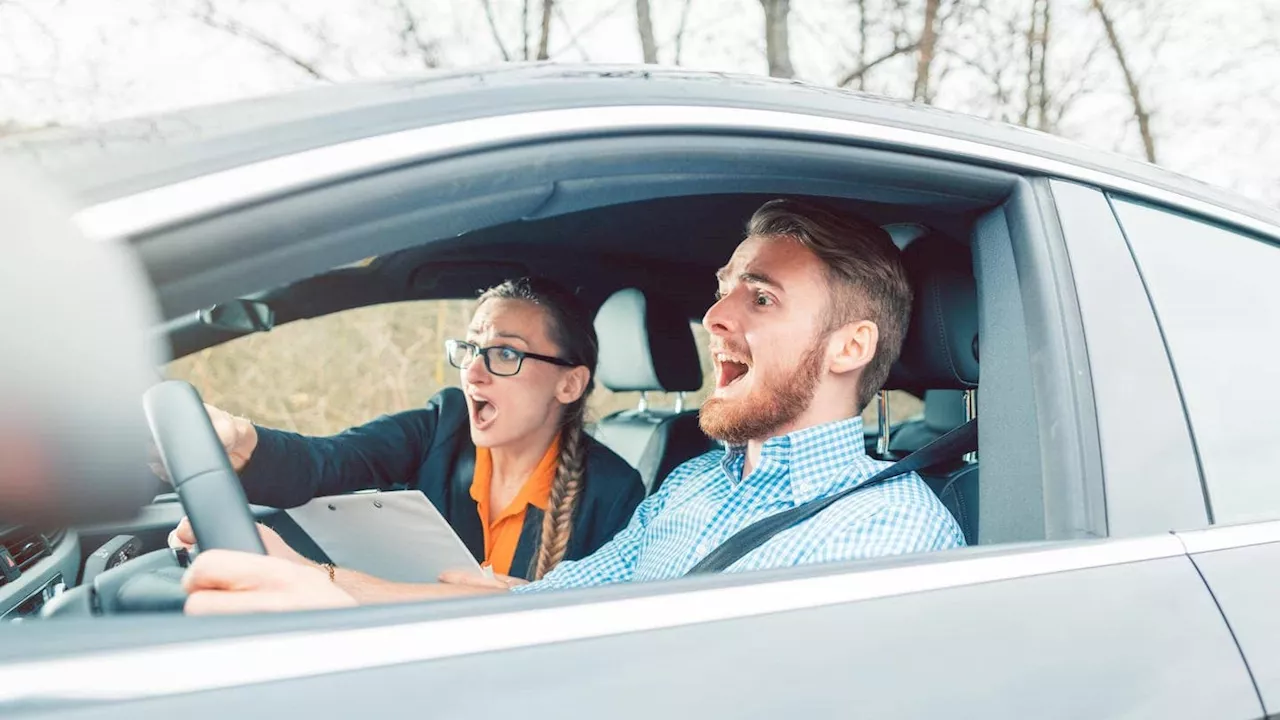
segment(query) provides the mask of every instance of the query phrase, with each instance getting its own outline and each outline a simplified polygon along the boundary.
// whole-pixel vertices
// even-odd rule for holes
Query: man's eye
[[[758,306],[768,306],[773,304],[771,298],[767,294],[763,293],[757,293],[755,297],[755,304]]]
[[[499,350],[499,359],[506,361],[514,361],[518,359],[519,353],[515,350],[509,347],[501,347]]]

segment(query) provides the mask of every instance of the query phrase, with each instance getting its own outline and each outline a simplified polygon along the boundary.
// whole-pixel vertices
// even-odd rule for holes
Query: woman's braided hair
[[[578,399],[564,408],[560,423],[560,446],[556,472],[543,525],[533,580],[540,579],[564,558],[570,537],[574,512],[581,490],[585,472],[586,448],[585,420],[587,399],[593,389],[598,356],[598,342],[592,319],[576,296],[552,281],[542,278],[523,278],[507,281],[484,292],[479,299],[479,304],[495,299],[520,300],[536,304],[546,312],[549,333],[562,358],[589,369],[590,375],[586,388]]]

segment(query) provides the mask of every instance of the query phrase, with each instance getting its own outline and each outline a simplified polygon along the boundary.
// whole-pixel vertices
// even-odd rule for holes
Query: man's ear
[[[556,389],[556,398],[561,403],[567,405],[577,401],[584,393],[591,376],[590,370],[584,366],[579,366],[564,372]]]
[[[833,332],[829,340],[828,353],[829,358],[828,365],[830,372],[837,374],[844,374],[860,370],[872,361],[878,345],[878,326],[870,320],[865,320],[847,324]]]

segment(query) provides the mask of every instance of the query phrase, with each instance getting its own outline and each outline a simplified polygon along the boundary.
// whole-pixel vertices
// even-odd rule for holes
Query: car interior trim
[[[664,105],[660,106],[612,106],[548,110],[459,121],[359,139],[261,161],[89,206],[76,213],[75,222],[91,239],[106,240],[132,237],[243,205],[389,167],[507,144],[606,131],[610,133],[677,131],[803,134],[829,140],[880,143],[1072,179],[1164,203],[1280,240],[1280,228],[1266,221],[1196,198],[1109,173],[982,142],[860,121],[776,110]]]
[[[430,660],[763,615],[1050,574],[1184,556],[1183,544],[1170,534],[1141,538],[1008,548],[974,548],[936,556],[912,556],[903,564],[830,574],[565,605],[353,629],[285,633],[201,641],[0,665],[0,711],[89,701],[130,700]],[[698,579],[679,582],[697,585]]]

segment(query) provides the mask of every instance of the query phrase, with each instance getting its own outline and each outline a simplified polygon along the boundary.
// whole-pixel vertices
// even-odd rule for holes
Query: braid
[[[541,579],[563,559],[567,549],[573,516],[581,489],[585,466],[586,442],[584,430],[585,398],[565,410],[566,420],[562,434],[556,474],[552,487],[547,511],[544,518],[536,569],[533,580]]]

